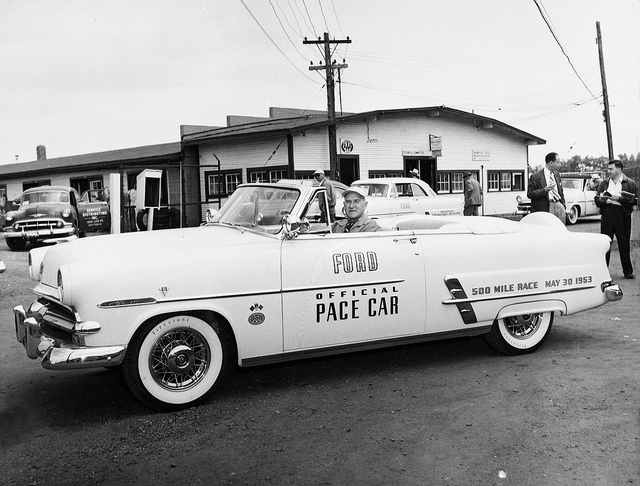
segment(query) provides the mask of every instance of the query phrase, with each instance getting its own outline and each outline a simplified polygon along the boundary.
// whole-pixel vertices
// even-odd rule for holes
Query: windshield
[[[247,186],[238,188],[225,203],[217,214],[213,217],[212,222],[229,224],[258,229],[273,234],[280,232],[283,217],[290,214],[300,194],[298,190],[285,188],[269,187]]]
[[[60,203],[69,204],[69,196],[67,192],[61,191],[50,190],[48,191],[36,192],[24,194],[22,197],[22,205],[26,205],[38,203]]]

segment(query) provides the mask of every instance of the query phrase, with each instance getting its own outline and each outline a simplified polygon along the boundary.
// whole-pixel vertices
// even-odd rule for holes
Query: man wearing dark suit
[[[564,223],[566,222],[566,205],[560,176],[558,172],[559,163],[557,153],[551,152],[545,156],[545,167],[535,173],[530,177],[527,194],[531,201],[531,212],[537,212],[539,211],[548,212],[555,215]]]

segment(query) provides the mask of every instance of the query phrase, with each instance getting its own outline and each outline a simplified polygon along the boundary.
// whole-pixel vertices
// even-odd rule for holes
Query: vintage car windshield
[[[230,197],[210,222],[228,224],[258,229],[273,234],[278,233],[281,229],[283,217],[290,214],[301,193],[296,189],[273,187],[246,186],[238,188]]]
[[[26,205],[40,203],[62,203],[69,204],[69,196],[67,192],[61,191],[50,191],[35,192],[22,195],[22,205]]]

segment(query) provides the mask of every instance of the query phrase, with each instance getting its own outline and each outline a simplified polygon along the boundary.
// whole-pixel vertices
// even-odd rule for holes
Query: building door
[[[359,175],[359,156],[338,156],[338,173],[336,179],[341,182],[348,186],[356,180],[360,178]]]
[[[419,172],[419,178],[430,185],[436,191],[437,158],[433,157],[404,157],[404,173],[406,177],[411,177],[411,171],[416,168]]]

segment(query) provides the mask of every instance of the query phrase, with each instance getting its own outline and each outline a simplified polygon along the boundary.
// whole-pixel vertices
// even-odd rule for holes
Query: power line
[[[572,69],[578,78],[593,98],[595,101],[596,97],[592,92],[579,74],[576,69],[561,43],[556,33],[551,24],[551,21],[542,4],[541,0],[533,0],[537,7],[542,17],[555,40],[564,55],[567,59]]]
[[[271,37],[263,27],[245,3],[244,0],[239,0],[263,32],[268,38],[274,46],[296,70],[306,78],[315,83],[319,84],[317,81],[308,76],[302,71],[296,65],[282,50]]]

